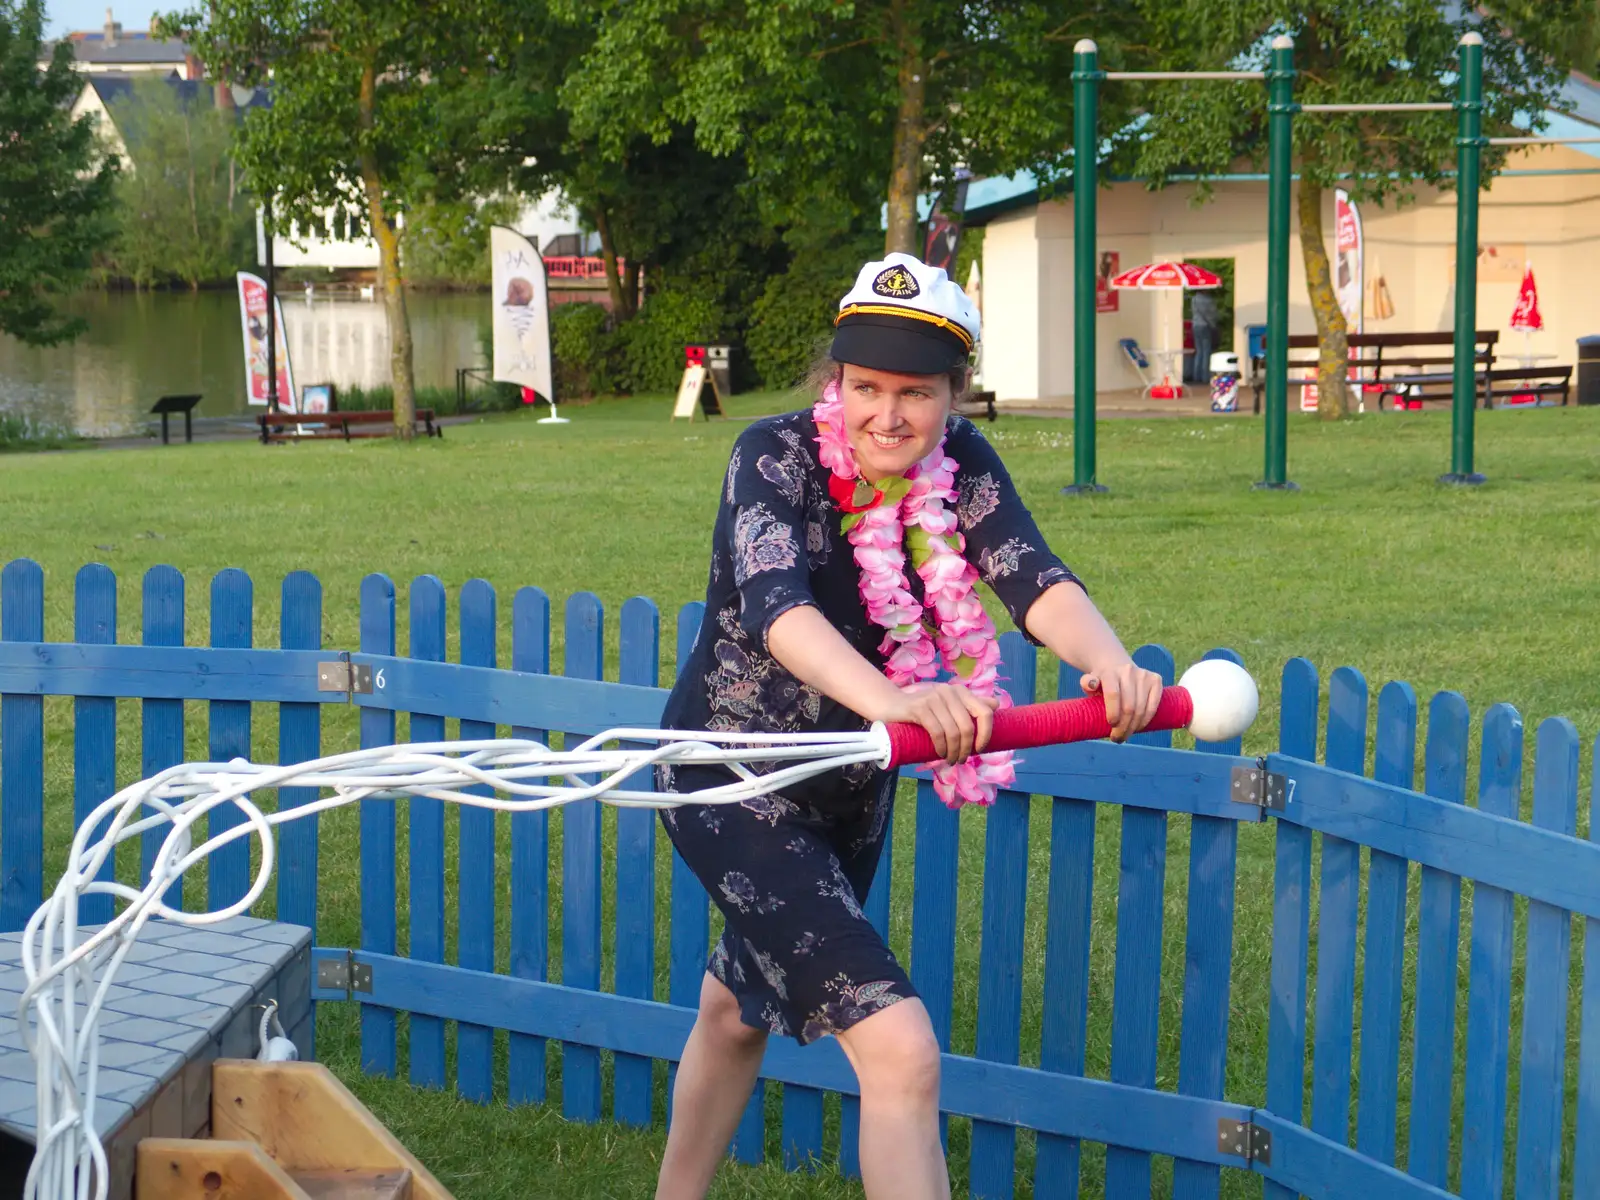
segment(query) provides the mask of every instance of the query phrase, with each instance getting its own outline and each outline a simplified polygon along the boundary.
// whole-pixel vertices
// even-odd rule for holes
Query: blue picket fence
[[[945,1048],[943,1109],[971,1121],[971,1195],[1078,1196],[1083,1142],[1104,1144],[1104,1195],[1150,1196],[1156,1160],[1170,1159],[1173,1196],[1219,1196],[1225,1171],[1261,1176],[1266,1197],[1600,1197],[1600,846],[1578,837],[1579,733],[1562,717],[1537,727],[1530,821],[1523,821],[1523,720],[1504,704],[1482,720],[1476,806],[1468,804],[1470,719],[1461,696],[1443,691],[1431,699],[1416,791],[1418,700],[1405,683],[1387,683],[1373,703],[1360,673],[1340,667],[1323,688],[1312,663],[1294,658],[1282,670],[1279,752],[1246,759],[1237,743],[1173,750],[1170,734],[1030,751],[1011,790],[983,816],[946,811],[924,781],[894,820],[914,820],[912,886],[898,897],[887,857],[864,907],[879,929],[909,910],[909,968]],[[186,703],[203,702],[210,759],[247,755],[262,706],[275,705],[279,762],[319,756],[331,706],[356,705],[362,746],[393,743],[403,713],[413,740],[504,734],[540,738],[654,723],[661,711],[659,610],[645,598],[621,606],[618,680],[603,680],[607,642],[599,600],[584,592],[566,601],[560,670],[551,661],[551,603],[536,587],[513,596],[509,667],[500,668],[497,594],[481,579],[462,585],[456,601],[459,662],[448,662],[447,590],[431,576],[409,586],[406,653],[398,651],[397,588],[381,574],[363,580],[356,650],[322,647],[322,585],[302,571],[282,580],[278,648],[255,647],[252,580],[232,569],[210,581],[210,646],[187,646],[185,578],[162,566],[142,578],[141,645],[118,642],[117,580],[99,564],[77,573],[73,641],[45,642],[45,582],[38,564],[20,559],[0,569],[0,930],[18,929],[43,896],[46,814],[46,696],[72,697],[72,780],[75,821],[130,777],[117,760],[118,700],[138,702],[142,776],[185,760]],[[409,1079],[486,1102],[496,1094],[497,1033],[507,1034],[504,1092],[512,1104],[546,1102],[550,1044],[560,1044],[560,1109],[569,1119],[647,1125],[661,1118],[652,1063],[676,1059],[689,1029],[712,933],[708,897],[675,856],[662,884],[654,813],[620,810],[611,833],[594,801],[509,818],[509,879],[501,876],[502,833],[492,813],[460,811],[452,898],[443,804],[412,800],[403,848],[393,801],[361,802],[359,944],[317,947],[317,1000],[359,1003],[364,1069],[394,1075],[401,1060],[397,1016],[409,1013]],[[791,1168],[834,1154],[845,1172],[857,1170],[854,1076],[830,1039],[803,1050],[775,1039],[732,1152],[750,1162],[767,1152],[765,1089],[781,1087],[781,1156]],[[1110,1047],[1089,1045],[1097,821],[1106,804],[1119,808]],[[275,897],[278,919],[319,927],[319,830],[314,818],[283,827]],[[957,1012],[962,859],[962,821],[984,823],[975,1014]],[[1255,904],[1271,908],[1268,1011],[1239,1011],[1237,914]],[[1188,834],[1180,995],[1163,998],[1170,841]],[[1265,1075],[1250,1097],[1227,1096],[1231,1024],[1267,1029]],[[249,887],[249,848],[242,842],[217,852],[188,908],[229,903]],[[1274,824],[1271,895],[1240,889],[1240,825]],[[1034,692],[1035,655],[1016,633],[1003,645],[1014,694]],[[696,602],[677,614],[677,661],[685,660],[702,611]],[[1178,1020],[1176,1077],[1161,1078],[1161,1024]],[[1027,980],[1042,989],[1036,1041],[1022,1038]],[[972,1054],[950,1053],[957,1016],[976,1016]],[[824,1145],[826,1097],[840,1096],[839,1141]],[[1172,679],[1172,655],[1147,645],[1135,658]],[[1030,848],[1048,847],[1043,877],[1030,877]],[[455,1079],[447,1078],[446,1033],[456,1028]],[[559,836],[559,895],[552,885],[551,835]],[[306,789],[283,789],[279,806],[307,803]],[[107,900],[85,902],[85,921],[104,919]],[[1062,670],[1057,694],[1078,694],[1075,674]],[[1043,905],[1042,948],[1027,939]]]

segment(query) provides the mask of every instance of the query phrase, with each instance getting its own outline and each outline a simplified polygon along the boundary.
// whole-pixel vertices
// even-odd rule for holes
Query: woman
[[[1074,575],[1046,546],[996,454],[971,423],[953,414],[980,331],[976,309],[944,272],[899,252],[865,265],[842,302],[816,408],[756,421],[740,436],[730,458],[715,528],[705,620],[666,706],[667,727],[770,732],[861,730],[871,721],[915,722],[927,729],[941,757],[933,784],[946,804],[986,803],[1013,778],[1009,753],[985,754],[995,708],[1011,703],[998,686],[995,633],[972,587],[981,576],[1025,634],[1085,672],[1085,688],[1102,692],[1117,741],[1147,725],[1160,699],[1160,677],[1135,666]],[[922,1200],[950,1195],[938,1128],[940,1051],[927,1013],[904,971],[861,911],[879,857],[895,786],[894,774],[864,763],[734,805],[685,805],[662,813],[667,834],[726,918],[702,985],[698,1016],[676,1075],[672,1121],[656,1194],[659,1200],[703,1197],[748,1101],[769,1034],[839,1040],[860,1085],[860,1162],[867,1197]],[[725,770],[708,767],[662,769],[661,787],[685,793],[728,781]],[[955,671],[950,683],[934,679],[942,665]]]

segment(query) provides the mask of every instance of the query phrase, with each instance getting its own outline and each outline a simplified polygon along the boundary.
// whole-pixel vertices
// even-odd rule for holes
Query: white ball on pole
[[[1193,716],[1188,729],[1199,741],[1220,742],[1241,736],[1257,716],[1259,697],[1255,681],[1243,667],[1225,659],[1208,659],[1197,662],[1185,671],[1178,683],[1190,693],[1193,701]]]

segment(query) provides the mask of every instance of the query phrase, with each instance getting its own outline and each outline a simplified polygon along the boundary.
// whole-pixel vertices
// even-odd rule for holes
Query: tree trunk
[[[899,62],[897,82],[899,102],[894,131],[893,158],[887,201],[887,222],[885,254],[896,250],[919,256],[917,199],[921,181],[923,149],[926,133],[925,119],[926,64],[923,56],[919,29],[910,12],[914,0],[898,0],[892,5],[891,18]]]
[[[1338,303],[1324,237],[1322,215],[1323,186],[1302,176],[1298,195],[1298,210],[1301,243],[1309,296],[1317,327],[1319,351],[1317,375],[1317,413],[1323,420],[1336,420],[1348,416],[1350,411],[1348,377],[1350,367],[1345,316]]]
[[[601,206],[595,205],[593,216],[597,234],[600,238],[603,262],[614,319],[621,322],[630,318],[636,313],[636,289],[631,293],[625,284],[618,267],[618,260],[607,213]]]
[[[414,437],[415,403],[412,342],[407,314],[399,250],[399,237],[388,212],[375,148],[371,143],[375,128],[375,65],[369,60],[364,67],[360,86],[359,117],[362,136],[359,163],[367,202],[369,223],[380,251],[378,285],[382,294],[391,349],[391,368],[395,435],[407,441]]]

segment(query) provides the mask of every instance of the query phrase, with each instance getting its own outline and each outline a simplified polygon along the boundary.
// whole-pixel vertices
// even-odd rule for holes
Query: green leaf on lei
[[[848,534],[862,519],[865,514],[859,513],[852,513],[843,515],[841,522],[841,532]]]
[[[958,676],[965,678],[971,675],[977,664],[975,659],[966,655],[959,656],[954,665],[954,669]]]
[[[908,493],[911,481],[902,476],[881,481],[875,485],[884,495],[884,503],[892,505],[898,505]]]

